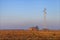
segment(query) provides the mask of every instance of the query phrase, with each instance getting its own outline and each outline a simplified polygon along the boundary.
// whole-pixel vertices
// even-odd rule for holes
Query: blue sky
[[[31,26],[32,26],[38,25],[40,27],[38,28],[43,28],[42,24],[43,26],[43,11],[45,7],[47,10],[46,9],[47,13],[47,25],[49,29],[60,29],[60,24],[59,26],[60,22],[60,17],[59,19],[60,15],[60,0],[0,0],[0,29],[18,29],[25,28],[23,29],[28,28]]]

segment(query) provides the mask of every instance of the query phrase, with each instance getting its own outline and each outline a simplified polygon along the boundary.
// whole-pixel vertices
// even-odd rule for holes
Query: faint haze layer
[[[47,27],[50,29],[60,29],[60,0],[0,0],[0,29],[26,29],[32,26],[34,26],[38,25],[41,30],[43,27],[43,11],[45,7],[47,10]]]

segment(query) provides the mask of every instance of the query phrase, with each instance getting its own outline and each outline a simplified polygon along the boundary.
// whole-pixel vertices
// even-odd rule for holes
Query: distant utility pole
[[[44,22],[43,25],[44,23],[44,28],[47,29],[46,22],[46,17],[47,11],[46,13],[46,9],[45,7],[43,12],[44,12],[43,16],[44,14]]]

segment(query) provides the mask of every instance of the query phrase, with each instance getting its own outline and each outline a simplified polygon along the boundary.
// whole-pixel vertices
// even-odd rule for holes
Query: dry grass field
[[[60,40],[60,30],[0,30],[0,40]]]

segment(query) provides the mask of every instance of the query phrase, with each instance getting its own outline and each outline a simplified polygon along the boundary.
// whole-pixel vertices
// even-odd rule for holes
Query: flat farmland
[[[60,40],[60,30],[0,30],[0,40]]]

